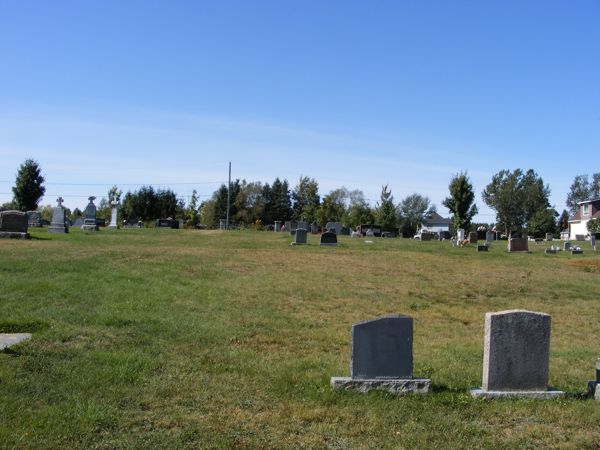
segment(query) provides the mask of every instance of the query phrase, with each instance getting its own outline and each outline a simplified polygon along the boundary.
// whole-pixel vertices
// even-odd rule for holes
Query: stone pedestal
[[[400,396],[410,394],[424,394],[428,393],[431,383],[431,379],[418,378],[396,379],[354,379],[350,377],[331,377],[330,385],[335,390],[355,391],[361,393],[366,393],[372,390],[382,390],[394,395]]]
[[[276,232],[280,232],[281,230],[281,221],[274,221],[274,231]]]
[[[8,334],[0,334],[0,350],[11,346],[31,338],[31,333],[10,333]]]

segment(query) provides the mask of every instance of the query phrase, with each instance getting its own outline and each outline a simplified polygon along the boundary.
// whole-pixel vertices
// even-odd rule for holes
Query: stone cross
[[[63,204],[64,200],[63,198],[59,196],[60,197],[56,200],[58,204],[58,207],[62,207],[62,202]]]

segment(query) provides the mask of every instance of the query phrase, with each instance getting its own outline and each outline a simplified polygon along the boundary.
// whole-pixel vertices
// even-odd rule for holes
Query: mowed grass
[[[452,248],[448,242],[419,242],[403,239],[340,239],[339,248],[319,248],[317,237],[309,235],[309,245],[292,247],[290,234],[242,231],[126,230],[85,233],[75,229],[65,236],[34,229],[31,241],[0,240],[0,332],[32,332],[33,339],[0,353],[0,448],[490,448],[600,448],[600,404],[584,396],[587,380],[593,378],[596,358],[600,356],[600,256],[584,244],[585,255],[543,255],[543,246],[531,245],[529,254],[507,254],[505,242],[495,244],[489,253],[478,254],[474,248]],[[467,390],[481,385],[484,312],[519,308],[552,314],[550,385],[566,391],[565,399],[549,401],[521,400],[473,400]],[[353,323],[389,314],[408,314],[414,318],[414,375],[433,378],[430,395],[397,398],[377,391],[367,395],[331,391],[330,376],[348,376],[350,327]]]

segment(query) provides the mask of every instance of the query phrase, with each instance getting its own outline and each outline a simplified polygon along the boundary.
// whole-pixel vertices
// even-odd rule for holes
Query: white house
[[[569,239],[574,240],[576,239],[576,235],[588,236],[587,224],[589,220],[596,218],[600,218],[600,198],[597,199],[589,200],[578,203],[579,207],[578,211],[569,221]]]
[[[426,219],[421,226],[419,232],[426,231],[438,233],[443,232],[449,232],[452,221],[451,219],[441,217],[437,212],[433,212],[430,217]]]

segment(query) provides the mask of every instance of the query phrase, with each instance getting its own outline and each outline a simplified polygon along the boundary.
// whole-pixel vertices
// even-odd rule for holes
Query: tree
[[[197,190],[193,189],[190,201],[185,213],[186,226],[194,228],[198,224],[199,220],[198,211],[198,203]]]
[[[346,203],[348,196],[348,191],[345,187],[341,187],[332,191],[324,197],[322,202],[316,213],[316,217],[317,221],[321,226],[325,226],[327,222],[341,222],[344,220],[346,213]]]
[[[412,236],[417,231],[424,221],[436,211],[435,205],[430,205],[429,198],[416,193],[413,193],[401,201],[398,208],[399,220],[401,224],[401,231],[404,236]]]
[[[474,204],[475,194],[472,186],[466,172],[461,172],[453,177],[450,182],[449,187],[450,196],[443,200],[442,204],[453,214],[453,224],[454,230],[458,230],[459,228],[468,229],[472,219],[478,212],[477,206]]]
[[[546,212],[550,207],[549,199],[550,193],[549,185],[544,185],[543,179],[536,174],[532,169],[529,169],[523,176],[521,180],[521,186],[523,190],[523,203],[525,222],[529,228],[529,223],[534,216],[538,214],[538,221],[542,210],[548,217],[557,212],[555,211]]]
[[[291,219],[292,215],[292,209],[291,196],[287,179],[282,181],[277,177],[270,188],[268,203],[266,205],[267,213],[272,220],[263,223],[271,223],[275,220],[283,221]]]
[[[349,191],[348,198],[349,196],[349,204],[346,213],[346,221],[348,225],[354,228],[362,224],[369,224],[375,222],[374,212],[367,202],[362,191],[359,190]]]
[[[568,211],[564,210],[563,209],[562,215],[561,213],[560,217],[557,222],[557,230],[556,230],[559,234],[564,230],[568,230],[569,226],[568,227],[568,222],[570,218]]]
[[[311,223],[315,219],[317,210],[320,204],[320,197],[318,191],[318,184],[316,180],[302,175],[292,193],[293,205],[293,217],[297,220],[304,218]]]
[[[545,209],[540,209],[535,213],[533,215],[528,222],[527,229],[528,233],[532,236],[538,238],[544,237],[546,233],[554,233],[556,230],[556,219],[559,215],[555,209],[551,208],[547,208]]]
[[[600,198],[600,172],[592,174],[592,182],[590,182],[587,174],[577,175],[570,187],[570,190],[567,196],[566,204],[569,208],[571,215],[573,215],[578,212],[580,202],[586,201],[591,199]]]
[[[397,224],[397,211],[391,191],[388,184],[382,186],[380,197],[380,202],[376,205],[375,212],[375,218],[378,224],[384,230],[391,230],[396,228]]]
[[[15,186],[12,188],[14,196],[13,202],[16,209],[22,211],[35,210],[39,201],[45,192],[45,187],[43,186],[44,178],[41,174],[41,169],[37,161],[28,158],[20,167],[16,177]]]
[[[516,169],[513,173],[508,170],[502,170],[493,176],[491,183],[487,185],[482,194],[483,200],[488,206],[496,211],[496,220],[500,228],[504,228],[506,235],[510,237],[512,231],[521,229],[525,222],[525,214],[523,206],[524,194],[521,184],[522,172],[520,169]]]
[[[599,218],[595,218],[588,221],[586,226],[588,231],[591,233],[600,233],[600,220]]]

